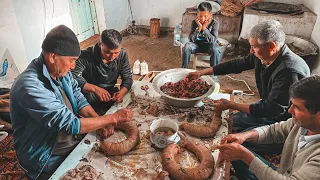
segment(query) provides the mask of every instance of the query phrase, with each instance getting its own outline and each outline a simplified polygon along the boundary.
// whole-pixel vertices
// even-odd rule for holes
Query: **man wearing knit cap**
[[[77,82],[73,79],[70,70],[75,68],[76,61],[80,53],[79,43],[75,34],[67,26],[61,25],[52,29],[47,35],[42,44],[42,52],[40,56],[32,61],[24,72],[18,76],[12,87],[10,95],[10,108],[13,128],[14,130],[14,145],[20,165],[31,179],[48,179],[55,170],[80,141],[83,134],[111,125],[118,122],[129,121],[132,119],[132,111],[128,109],[123,109],[106,116],[98,117],[98,115],[89,104],[81,92]]]

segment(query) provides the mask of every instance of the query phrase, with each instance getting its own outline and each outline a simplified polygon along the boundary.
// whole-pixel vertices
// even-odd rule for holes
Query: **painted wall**
[[[72,29],[72,24],[69,7],[65,0],[29,0],[27,4],[25,0],[13,0],[14,9],[22,38],[26,50],[27,58],[27,62],[29,62],[40,55],[42,42],[48,32],[54,27],[60,24],[64,24]]]
[[[106,28],[109,29],[114,29],[120,31],[125,30],[128,24],[129,18],[128,0],[104,0],[104,7],[106,23]]]
[[[30,62],[32,60],[40,55],[42,42],[48,32],[54,27],[58,25],[63,24],[73,29],[72,21],[69,6],[66,0],[31,0],[27,1],[23,0],[0,0],[0,8],[0,55],[1,57],[8,47],[17,65],[20,70],[24,70]],[[104,17],[100,15],[98,20],[105,25]],[[103,14],[104,14],[103,10],[98,10]],[[99,24],[101,27],[104,28],[105,26]],[[101,7],[102,0],[99,1]]]
[[[19,70],[23,70],[27,65],[28,64],[26,60],[27,59],[26,50],[24,46],[23,38],[22,37],[20,32],[20,28],[17,22],[17,20],[14,9],[14,4],[13,6],[12,0],[1,0],[0,3],[0,36],[0,57],[2,58],[6,49],[9,49],[10,53],[11,53],[12,57],[15,61]]]
[[[182,14],[184,13],[186,8],[194,6],[204,0],[160,0],[162,1],[156,0],[131,0],[132,5],[134,14],[138,25],[149,25],[149,20],[152,18],[161,18],[160,25],[162,27],[174,27],[182,22]],[[297,4],[303,4],[304,0],[264,0],[267,2],[279,2]],[[310,0],[305,0],[308,1]]]
[[[319,0],[305,0],[304,3],[304,5],[316,14],[317,14],[318,17],[311,36],[311,40],[320,47],[320,17],[319,19],[320,13],[320,5]],[[318,66],[313,72],[315,74],[319,74],[320,76],[320,66]],[[320,55],[318,55],[317,59],[316,59],[319,64],[320,62]]]

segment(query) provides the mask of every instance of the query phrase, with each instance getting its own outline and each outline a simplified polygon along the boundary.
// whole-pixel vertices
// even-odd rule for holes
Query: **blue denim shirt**
[[[76,116],[78,111],[89,104],[81,92],[77,82],[72,77],[71,71],[68,74],[60,79],[66,94],[71,103],[73,110],[73,112],[68,109],[64,103],[62,97],[58,88],[50,76],[45,64],[43,56],[41,55],[32,61],[25,71],[18,76],[14,83],[10,92],[10,111],[14,133],[14,145],[19,162],[22,167],[30,178],[37,178],[47,163],[51,155],[57,141],[58,134],[60,131],[64,131],[70,134],[80,134],[80,119]]]

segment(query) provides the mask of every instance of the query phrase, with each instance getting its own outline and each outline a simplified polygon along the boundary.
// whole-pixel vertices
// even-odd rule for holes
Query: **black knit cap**
[[[66,26],[64,25],[59,25],[51,30],[46,36],[42,44],[42,48],[44,51],[58,54],[62,56],[79,56],[80,54],[80,47],[79,42],[76,36],[72,30]]]

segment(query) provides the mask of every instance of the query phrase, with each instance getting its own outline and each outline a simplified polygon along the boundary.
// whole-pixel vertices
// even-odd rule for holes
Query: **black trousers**
[[[97,96],[93,93],[84,93],[84,95],[86,98],[88,102],[93,108],[97,113],[100,116],[104,115],[111,107],[114,103],[115,102],[111,100],[108,102],[101,102]],[[103,88],[108,91],[111,96],[111,98],[113,94],[119,91],[120,90],[116,87],[111,87],[113,88]]]

